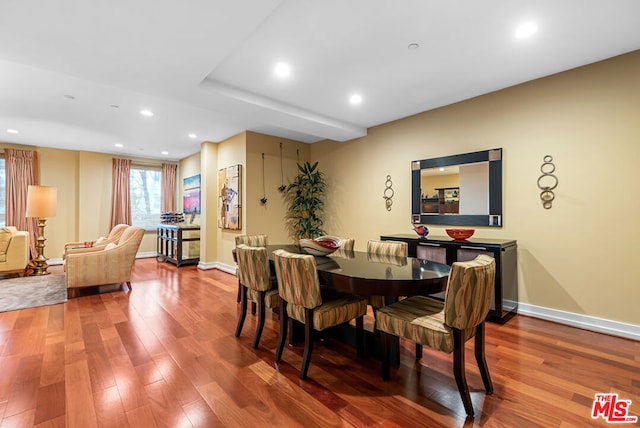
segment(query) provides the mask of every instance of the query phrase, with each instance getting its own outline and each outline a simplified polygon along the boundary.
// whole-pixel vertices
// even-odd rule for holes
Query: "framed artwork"
[[[200,214],[201,205],[200,190],[200,174],[194,176],[188,177],[183,180],[183,212],[187,214]]]
[[[242,165],[234,165],[229,167],[219,170],[218,175],[219,220],[219,228],[226,229],[237,230],[241,229],[241,189]]]

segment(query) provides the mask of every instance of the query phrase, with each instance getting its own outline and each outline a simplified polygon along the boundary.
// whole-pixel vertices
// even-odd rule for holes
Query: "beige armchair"
[[[0,227],[0,275],[13,274],[18,274],[23,277],[29,261],[29,233],[26,231],[18,231],[15,226]]]
[[[117,243],[110,243],[103,247],[93,247],[93,252],[88,248],[79,253],[69,253],[64,263],[64,269],[66,273],[66,280],[67,290],[71,289],[98,285],[126,283],[130,291],[131,289],[130,276],[135,257],[144,234],[144,228],[128,226],[122,233]]]
[[[65,244],[63,254],[63,259],[66,259],[67,255],[72,253],[91,252],[98,250],[104,249],[105,246],[110,243],[117,243],[124,231],[130,225],[124,224],[118,224],[112,228],[112,229],[106,237],[100,237],[94,241],[70,242]]]

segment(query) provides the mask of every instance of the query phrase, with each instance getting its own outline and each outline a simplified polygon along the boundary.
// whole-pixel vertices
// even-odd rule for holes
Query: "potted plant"
[[[326,184],[323,173],[318,170],[318,161],[313,164],[306,162],[303,165],[297,164],[299,173],[287,187],[285,195],[288,206],[288,210],[286,220],[290,235],[296,239],[305,238],[315,238],[325,233],[322,229],[323,222],[322,217],[324,202],[324,195]]]

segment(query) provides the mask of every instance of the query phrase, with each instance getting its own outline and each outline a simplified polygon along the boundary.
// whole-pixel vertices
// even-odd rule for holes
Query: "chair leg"
[[[130,292],[131,291],[132,291],[131,281],[130,283],[130,281],[126,281],[126,284]]]
[[[390,358],[391,354],[390,349],[390,338],[391,340],[390,334],[385,332],[381,332],[382,346],[382,368],[381,375],[383,380],[387,382],[390,378]]]
[[[422,344],[420,343],[415,343],[415,356],[416,360],[421,360],[422,356],[422,350],[423,352]]]
[[[252,301],[251,304],[251,313],[252,315],[256,315],[257,310],[257,306],[255,302]]]
[[[453,367],[454,375],[464,407],[468,416],[473,417],[474,413],[466,378],[465,371],[465,352],[464,343],[462,335],[462,331],[454,328],[452,328],[454,341],[453,362]]]
[[[306,378],[310,362],[313,350],[314,335],[313,318],[313,309],[305,308],[305,346],[303,354],[303,359],[300,374],[300,379],[304,379]]]
[[[485,355],[485,348],[484,344],[485,342],[484,321],[476,327],[474,350],[475,356],[483,382],[487,394],[493,394],[493,387],[491,378],[489,372],[488,366],[486,362]]]
[[[236,337],[239,337],[243,328],[244,322],[246,317],[247,303],[247,290],[245,286],[240,286],[241,290],[240,301],[241,305],[239,318],[235,334]]]
[[[241,285],[240,280],[238,280],[238,284],[237,299],[237,303],[240,303],[241,301],[241,297],[242,283]]]
[[[279,308],[280,314],[280,331],[276,350],[275,357],[275,361],[276,363],[280,362],[284,347],[287,335],[288,320],[288,316],[286,308],[287,303],[284,299],[280,298],[280,304]]]
[[[364,318],[365,317],[361,316],[356,318],[356,345],[357,355],[360,359],[365,357],[364,338]]]
[[[258,307],[258,322],[253,343],[253,347],[254,349],[258,348],[265,321],[265,310],[266,312],[265,303],[265,299],[266,291],[257,291],[258,301],[257,305]]]

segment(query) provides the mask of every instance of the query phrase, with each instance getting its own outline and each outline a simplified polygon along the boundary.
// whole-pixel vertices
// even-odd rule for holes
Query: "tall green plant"
[[[296,239],[305,238],[315,238],[325,233],[322,228],[323,222],[324,195],[326,184],[323,173],[318,170],[318,161],[313,164],[306,162],[303,165],[297,164],[299,173],[291,183],[287,186],[286,193],[288,208],[286,220],[290,235]]]

